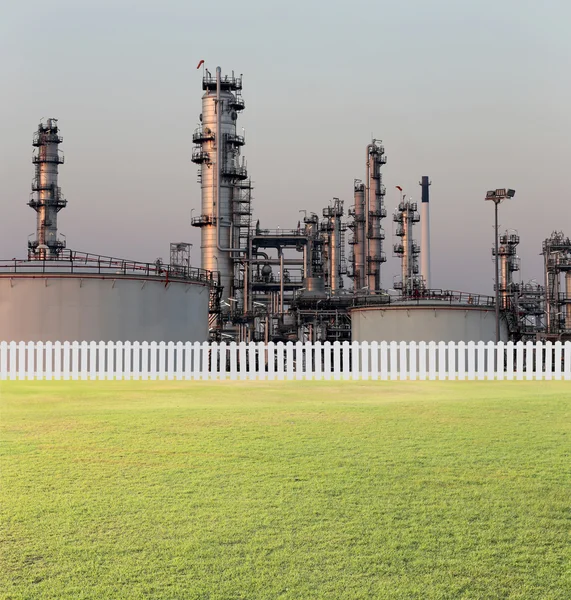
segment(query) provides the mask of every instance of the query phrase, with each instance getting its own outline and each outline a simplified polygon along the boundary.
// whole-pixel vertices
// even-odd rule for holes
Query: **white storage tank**
[[[212,281],[208,272],[194,268],[181,268],[123,261],[107,262],[98,257],[82,260],[76,256],[73,261],[17,261],[0,264],[0,341],[127,341],[202,342],[208,340],[209,300]]]
[[[480,301],[479,297],[472,297],[467,294],[461,301],[422,300],[409,302],[405,301],[382,305],[355,307],[351,309],[352,341],[385,341],[426,342],[495,341],[495,309],[493,304]],[[507,324],[503,318],[500,323],[500,339],[505,342],[509,340]]]

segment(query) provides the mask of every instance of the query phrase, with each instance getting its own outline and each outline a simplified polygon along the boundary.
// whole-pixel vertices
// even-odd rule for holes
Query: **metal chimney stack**
[[[431,284],[430,261],[430,227],[429,204],[429,187],[431,183],[428,176],[423,176],[420,184],[422,189],[421,204],[421,250],[420,254],[421,264],[421,276],[427,289],[430,289]]]
[[[64,157],[60,154],[58,146],[64,139],[58,134],[57,119],[49,118],[46,123],[40,123],[33,139],[33,146],[37,148],[32,160],[35,165],[35,176],[32,183],[32,194],[28,205],[37,212],[37,223],[36,240],[28,242],[29,258],[45,260],[57,258],[60,253],[65,246],[65,242],[58,240],[57,231],[57,213],[66,206],[67,202],[63,197],[58,186],[58,165],[64,163]]]

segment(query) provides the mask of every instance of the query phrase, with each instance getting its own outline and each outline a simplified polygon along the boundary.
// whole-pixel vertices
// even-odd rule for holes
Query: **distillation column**
[[[423,176],[420,183],[422,192],[421,199],[421,250],[420,254],[421,264],[420,273],[425,285],[427,289],[430,289],[431,282],[430,267],[430,230],[429,199],[429,187],[431,183],[428,176]]]
[[[518,271],[520,266],[520,262],[517,256],[517,246],[520,241],[519,235],[506,232],[499,237],[499,244],[498,253],[500,264],[500,305],[502,309],[507,310],[510,306],[510,300],[515,290],[513,282],[513,272]],[[495,247],[492,250],[492,256],[495,256]]]
[[[353,237],[350,243],[352,243],[354,248],[353,253],[353,268],[354,290],[357,291],[366,287],[366,265],[365,208],[365,186],[360,180],[356,180],[354,186],[354,205],[349,214],[354,217],[351,225],[353,229]]]
[[[215,79],[207,70],[203,80],[202,113],[200,117],[202,124],[193,134],[194,149],[192,161],[200,165],[200,176],[202,200],[202,214],[192,219],[192,225],[201,228],[201,242],[202,268],[220,273],[220,281],[225,299],[231,297],[234,292],[234,264],[240,254],[240,243],[233,234],[235,226],[233,201],[241,182],[248,178],[244,161],[240,162],[240,147],[244,145],[244,137],[236,134],[237,113],[245,107],[241,97],[242,81],[241,77],[227,76],[222,77],[220,67],[217,67]]]
[[[336,291],[343,286],[341,276],[343,271],[342,267],[343,251],[343,243],[341,218],[344,214],[343,207],[343,201],[335,198],[332,206],[328,207],[323,210],[323,216],[328,219],[328,241],[329,283],[331,291]]]
[[[420,221],[420,216],[417,211],[417,203],[406,201],[403,193],[402,199],[392,219],[398,224],[396,229],[395,236],[402,238],[401,242],[394,245],[394,253],[401,256],[401,281],[394,284],[395,289],[402,289],[403,295],[408,295],[412,292],[423,288],[422,279],[417,276],[419,272],[418,262],[419,246],[414,242],[413,235],[413,224]]]
[[[550,237],[543,242],[543,249],[545,276],[545,301],[547,334],[557,334],[561,333],[563,318],[565,319],[565,329],[571,329],[571,311],[569,304],[571,291],[568,276],[571,271],[571,240],[560,231],[554,231]],[[561,292],[561,276],[565,272],[565,282],[566,292],[564,298]]]
[[[385,187],[382,183],[381,167],[387,161],[384,149],[380,141],[374,140],[367,147],[367,178],[365,219],[366,217],[366,237],[367,285],[370,292],[381,290],[380,264],[386,261],[386,257],[382,250],[382,241],[384,237],[384,232],[381,223],[382,218],[386,217],[386,210],[384,206]]]
[[[52,259],[57,257],[65,246],[65,242],[58,240],[57,233],[57,215],[61,209],[65,207],[67,202],[63,197],[58,186],[58,165],[65,161],[58,148],[59,144],[63,141],[58,132],[57,119],[49,118],[45,124],[40,123],[33,139],[33,146],[37,148],[32,160],[35,165],[35,176],[32,183],[32,196],[28,204],[37,212],[37,224],[36,239],[28,244],[30,258],[43,259]]]

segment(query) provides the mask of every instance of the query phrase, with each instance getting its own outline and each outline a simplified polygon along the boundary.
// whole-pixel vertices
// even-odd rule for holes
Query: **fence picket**
[[[421,341],[418,345],[418,376],[420,380],[424,381],[427,377],[427,345],[425,341]]]
[[[379,380],[379,346],[378,342],[371,342],[370,349],[370,367],[371,379],[375,381]]]
[[[365,381],[369,380],[369,364],[370,358],[369,343],[365,341],[361,345],[361,380],[365,380]],[[357,351],[359,350],[359,346],[357,343]]]
[[[447,346],[445,342],[441,341],[438,344],[438,380],[445,380],[447,377]]]
[[[348,341],[341,342],[342,352],[342,380],[349,380],[350,366],[350,345]]]
[[[73,380],[77,380],[79,375],[79,343],[75,340],[71,345],[71,377]]]
[[[544,360],[543,351],[543,346],[542,342],[537,342],[535,349],[535,379],[538,380],[543,379],[543,358]]]
[[[213,342],[207,351],[207,363],[206,376],[202,375],[204,379],[207,379],[212,381],[217,380],[218,376],[219,368],[219,347],[218,342]]]
[[[149,380],[149,343],[144,341],[141,345],[141,380]]]
[[[341,376],[341,346],[340,342],[336,341],[333,344],[333,360],[334,358],[333,366],[333,370],[334,380],[339,380]]]
[[[332,361],[331,363],[332,355],[332,347],[331,342],[327,341],[323,345],[323,369],[325,377],[324,376],[325,380],[330,380],[332,376]]]
[[[399,345],[399,379],[406,381],[408,377],[408,362],[407,358],[408,350],[408,344],[402,340]]]
[[[563,345],[559,340],[554,343],[554,380],[561,380],[562,376]]]
[[[26,378],[33,381],[35,372],[34,373],[35,357],[35,344],[32,342],[28,342],[25,346],[25,355],[26,359],[25,368]]]
[[[477,355],[476,359],[477,379],[480,380],[485,380],[486,357],[485,353],[486,347],[484,341],[479,341],[477,344]]]
[[[514,369],[514,364],[515,348],[514,343],[510,341],[506,345],[506,380],[513,380],[515,372]]]
[[[210,348],[208,342],[204,342],[201,346],[201,357],[202,371],[201,380],[208,380],[210,361],[209,362]]]
[[[7,379],[8,375],[8,343],[5,341],[0,341],[0,379],[3,380]]]
[[[303,345],[303,352],[305,361],[304,364],[303,378],[306,380],[312,380],[314,367],[313,344],[307,341]]]
[[[456,342],[452,341],[448,343],[447,347],[448,355],[447,353],[448,365],[448,380],[456,381]]]
[[[277,366],[278,380],[284,380],[284,360],[285,362],[284,354],[284,350],[285,350],[283,342],[278,342],[276,347],[277,351]]]
[[[37,344],[36,351],[37,351],[36,355],[35,368],[36,371],[35,378],[39,380],[43,380],[45,376],[44,365],[44,343],[40,341]]]
[[[457,347],[457,379],[460,381],[464,381],[466,378],[466,353],[467,351],[465,342],[459,341]]]
[[[467,372],[468,380],[474,380],[476,376],[476,346],[473,341],[469,341],[466,346],[467,354]]]
[[[496,345],[493,341],[489,341],[487,345],[486,350],[486,358],[487,362],[486,364],[487,370],[487,374],[486,376],[488,380],[494,380],[496,376],[497,366],[497,362],[495,354]]]
[[[250,380],[256,380],[257,371],[256,366],[256,346],[254,342],[250,342],[247,346],[248,360],[248,371],[247,378]]]
[[[275,380],[276,354],[276,350],[274,342],[269,342],[267,345],[267,378],[272,381]]]
[[[565,368],[564,371],[564,376],[565,380],[571,380],[571,342],[567,341],[569,342],[565,342],[564,363]]]
[[[169,341],[167,345],[166,351],[167,359],[167,380],[173,380],[175,371],[175,345],[173,341]]]
[[[417,346],[416,342],[410,342],[409,347],[409,352],[408,356],[409,364],[409,379],[414,382],[417,378]]]
[[[132,376],[132,343],[128,341],[123,344],[123,379],[131,380]]]
[[[533,380],[533,368],[534,364],[533,347],[533,342],[529,341],[525,345],[525,376],[526,380]]]
[[[192,380],[200,380],[201,376],[201,346],[200,342],[194,342],[192,349]]]
[[[523,380],[524,356],[524,346],[523,342],[518,342],[515,344],[516,348],[516,380]]]
[[[219,363],[218,361],[219,376],[220,380],[226,380],[227,370],[227,342],[221,342],[219,346]]]
[[[292,380],[294,377],[294,347],[292,342],[286,342],[286,370],[287,376],[286,376],[288,380]]]
[[[359,351],[360,350],[360,346],[358,342],[354,341],[350,346],[350,362],[351,376],[350,376],[352,380],[358,380],[359,376],[361,363],[361,359]]]
[[[113,353],[114,357],[113,370],[113,379],[118,380],[124,379],[124,373],[123,366],[124,362],[123,357],[123,342],[117,342],[113,344]]]
[[[317,341],[314,345],[313,364],[313,374],[308,375],[318,381],[322,379],[322,346],[321,342]]]
[[[62,346],[61,342],[57,341],[53,345],[54,358],[53,365],[54,378],[57,380],[61,380],[62,370],[61,368],[62,364]]]
[[[432,340],[428,345],[429,365],[428,369],[429,375],[430,380],[436,380],[436,343]]]
[[[158,351],[158,355],[157,378],[160,380],[164,380],[166,376],[167,362],[167,356],[166,349],[167,347],[164,341],[158,343],[157,349]]]
[[[495,354],[495,374],[497,380],[504,380],[504,374],[505,366],[504,362],[505,352],[505,346],[504,342],[500,341],[497,346],[494,350]]]
[[[398,347],[396,341],[392,341],[389,345],[389,351],[390,361],[389,365],[390,373],[390,380],[397,380],[398,370]]]

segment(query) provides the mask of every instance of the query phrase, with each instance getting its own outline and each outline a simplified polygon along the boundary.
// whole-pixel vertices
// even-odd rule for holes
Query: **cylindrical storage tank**
[[[495,341],[495,311],[493,306],[477,306],[466,304],[431,303],[423,304],[418,303],[410,304],[404,302],[392,305],[356,307],[351,310],[352,341],[380,342],[385,341],[426,342]],[[500,341],[509,341],[507,323],[502,319],[500,325]]]
[[[209,286],[205,283],[184,280],[166,282],[160,279],[131,276],[96,276],[81,274],[60,275],[37,272],[33,274],[0,273],[0,341],[61,341],[113,341],[202,342],[208,340]]]

